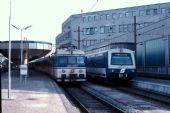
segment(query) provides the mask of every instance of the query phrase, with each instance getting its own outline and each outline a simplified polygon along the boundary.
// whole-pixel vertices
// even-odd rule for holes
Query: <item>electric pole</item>
[[[137,35],[136,31],[137,33],[136,26],[136,16],[134,16],[134,38],[135,50],[135,64],[137,61],[136,62],[137,58],[137,42],[136,41]]]
[[[80,26],[78,26],[78,32],[77,30],[78,34],[78,49],[80,49]]]

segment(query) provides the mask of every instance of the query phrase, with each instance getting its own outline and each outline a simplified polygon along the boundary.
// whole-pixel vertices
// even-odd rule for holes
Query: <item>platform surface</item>
[[[51,79],[46,76],[36,72],[31,71],[29,74],[29,75],[26,80],[25,80],[24,76],[21,80],[20,78],[19,71],[15,71],[12,71],[11,76],[12,76],[11,81],[12,79],[11,90],[9,94],[10,99],[9,97],[8,99],[8,73],[4,73],[2,76],[2,113],[68,113],[68,109],[62,99],[63,96],[65,96],[60,89],[58,85],[54,83]]]
[[[132,86],[133,85],[134,87],[138,87],[143,89],[152,91],[157,93],[164,94],[167,96],[170,96],[170,80],[166,80],[158,79],[151,78],[138,77],[136,78],[135,78],[132,80],[133,82]]]

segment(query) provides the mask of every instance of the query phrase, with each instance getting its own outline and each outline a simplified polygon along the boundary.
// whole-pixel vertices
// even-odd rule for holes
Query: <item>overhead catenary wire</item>
[[[143,27],[136,29],[136,32],[140,30],[145,28],[150,27],[150,26],[155,24],[161,22],[170,18],[170,16],[165,16],[165,17],[159,20],[158,21]],[[100,42],[93,44],[93,46],[98,45],[96,44],[102,43],[106,41],[112,41],[110,40],[115,39],[128,34],[133,33],[133,31],[129,32],[128,32],[117,36],[106,39],[105,40],[105,41]],[[158,27],[151,29],[153,30],[157,29],[163,27],[163,26],[164,25],[160,26],[157,28]],[[90,41],[91,40],[86,39],[91,37],[93,36],[90,36],[83,39],[84,40]],[[96,41],[97,41],[102,39],[92,39]],[[136,23],[139,24],[141,23]],[[146,32],[147,32],[147,31],[146,30]],[[137,35],[138,37],[138,34]],[[81,39],[81,41],[82,41],[82,40]]]
[[[92,45],[94,45],[108,41],[112,40],[113,39],[118,38],[125,35],[132,33],[133,31],[125,33],[124,33],[120,35],[116,36],[115,35],[116,35],[118,34],[114,34],[114,36],[113,37],[106,39],[88,39],[93,37],[93,35],[87,36],[89,37],[85,37],[82,39],[78,41],[85,43],[84,42],[88,43],[86,42],[91,41],[97,41]],[[138,30],[146,28],[161,21],[163,21],[169,18],[170,18],[170,17],[165,16],[164,18],[159,20],[160,21],[154,22],[146,26],[138,28],[136,31],[138,31]],[[95,7],[98,1],[98,0],[94,3],[94,4],[90,9],[89,11],[92,11],[90,10],[94,8],[92,7]],[[149,19],[150,20],[156,16],[157,16],[159,15],[154,15],[151,17],[149,16],[147,20]],[[138,23],[137,21],[137,26],[138,24],[141,25],[139,24],[143,22]],[[79,40],[75,40],[73,41],[77,41]],[[155,27],[153,30],[156,29]],[[82,32],[81,29],[80,32]],[[81,23],[80,21],[79,24]],[[82,17],[82,14],[81,15]],[[100,42],[97,42],[98,41]]]
[[[92,5],[92,6],[89,10],[88,12],[92,12],[90,11],[97,5],[98,1],[98,0]]]
[[[150,27],[150,26],[155,24],[161,22],[170,18],[170,16],[166,16],[162,19],[158,20],[158,21],[151,24],[138,29],[135,31],[138,31],[145,28]],[[133,32],[134,31],[126,33],[110,38],[104,40],[109,41],[111,41],[112,40],[120,37],[128,34]],[[150,30],[144,32],[148,32],[153,30],[158,29],[165,26],[166,25],[161,25],[161,26],[154,28]],[[93,44],[93,46],[94,46],[100,43],[104,43],[102,42],[97,43]],[[144,34],[143,32],[141,35]],[[109,42],[108,46],[110,44]],[[95,39],[98,40],[100,39]],[[137,35],[138,37],[138,34]]]

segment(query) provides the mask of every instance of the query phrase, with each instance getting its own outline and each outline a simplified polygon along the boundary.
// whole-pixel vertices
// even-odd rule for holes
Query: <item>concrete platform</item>
[[[12,71],[12,89],[10,95],[10,99],[8,99],[8,73],[4,73],[2,76],[2,112],[5,113],[67,113],[74,112],[72,108],[73,107],[66,98],[65,96],[57,84],[56,84],[50,79],[48,77],[36,72],[31,72],[29,76],[26,80],[24,79],[20,81],[19,71]]]
[[[141,89],[143,89],[152,91],[158,93],[163,94],[167,96],[170,96],[170,80],[166,80],[156,79],[150,78],[138,77],[132,80],[133,81],[133,85],[132,83],[133,87],[143,88]]]

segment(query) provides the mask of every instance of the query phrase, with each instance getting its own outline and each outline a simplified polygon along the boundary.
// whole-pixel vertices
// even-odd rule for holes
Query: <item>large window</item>
[[[132,16],[137,16],[137,12],[136,11],[132,11]]]
[[[156,15],[158,14],[158,9],[153,9],[153,14]]]
[[[123,31],[126,32],[128,31],[128,26],[129,25],[125,24],[123,26]]]
[[[100,20],[105,20],[106,18],[106,14],[102,14],[104,15],[100,15]]]
[[[112,19],[115,19],[116,17],[116,13],[112,13]]]
[[[166,9],[165,8],[161,8],[161,13],[164,14],[166,13]]]
[[[123,25],[119,25],[119,32],[123,32]]]
[[[119,13],[119,18],[122,18],[123,17],[123,13]]]
[[[129,53],[112,53],[111,60],[111,65],[132,65],[133,64],[132,61],[131,54]]]
[[[94,21],[97,21],[98,19],[97,15],[94,15]]]
[[[101,26],[100,29],[100,33],[103,34],[104,32],[104,26]]]
[[[146,15],[151,15],[151,10],[150,9],[146,9]]]
[[[87,17],[83,17],[82,20],[84,22],[88,21],[87,20]]]
[[[106,20],[110,19],[110,15],[108,14],[106,14]]]
[[[109,33],[115,33],[116,31],[116,25],[113,25],[109,26]]]
[[[139,12],[139,16],[144,16],[145,12],[144,14],[144,10],[140,10]]]
[[[97,27],[90,27],[88,28],[83,28],[83,35],[91,35],[96,34],[97,30]]]
[[[116,25],[111,25],[109,26],[101,26],[100,28],[100,32],[101,34],[106,33],[115,33],[116,31]]]
[[[129,32],[133,31],[133,24],[123,24],[119,25],[119,32]]]
[[[133,24],[127,24],[127,28],[128,32],[134,31],[133,30]]]
[[[130,16],[130,12],[126,12],[125,15],[125,17],[129,17]]]

